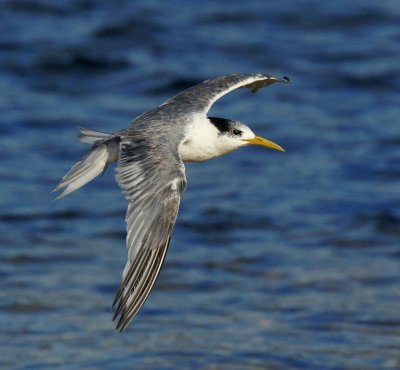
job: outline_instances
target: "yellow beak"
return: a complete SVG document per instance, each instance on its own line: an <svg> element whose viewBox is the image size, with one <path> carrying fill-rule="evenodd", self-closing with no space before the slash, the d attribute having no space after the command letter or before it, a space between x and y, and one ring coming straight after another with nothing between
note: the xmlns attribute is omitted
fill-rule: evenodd
<svg viewBox="0 0 400 370"><path fill-rule="evenodd" d="M277 144L273 142L258 136L256 136L252 139L250 139L244 140L253 145L255 145L262 146L268 148L269 148L280 151L285 152L285 151L282 147Z"/></svg>

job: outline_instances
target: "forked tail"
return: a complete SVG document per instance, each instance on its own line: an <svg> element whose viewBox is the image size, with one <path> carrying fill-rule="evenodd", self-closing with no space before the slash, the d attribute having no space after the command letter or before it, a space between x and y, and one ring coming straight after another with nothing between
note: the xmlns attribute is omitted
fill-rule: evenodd
<svg viewBox="0 0 400 370"><path fill-rule="evenodd" d="M103 140L111 137L112 135L95 131L85 128L79 127L80 131L79 138L81 141L89 144L93 144L100 140Z"/></svg>
<svg viewBox="0 0 400 370"><path fill-rule="evenodd" d="M80 140L93 145L89 153L74 165L70 170L63 178L59 185L53 191L58 191L64 189L60 196L57 199L65 196L78 189L99 175L103 173L111 163L118 160L120 138L117 136L102 133L83 128L80 128Z"/></svg>

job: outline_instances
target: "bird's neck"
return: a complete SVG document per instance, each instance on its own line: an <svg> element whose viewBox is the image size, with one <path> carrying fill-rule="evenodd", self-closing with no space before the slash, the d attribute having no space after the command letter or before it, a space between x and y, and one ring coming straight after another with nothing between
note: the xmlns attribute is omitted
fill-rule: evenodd
<svg viewBox="0 0 400 370"><path fill-rule="evenodd" d="M188 162L200 162L215 158L228 153L236 149L234 148L225 147L219 136L219 130L211 123L207 117L203 115L199 116L196 115L188 126L185 137L179 147L179 152L183 161Z"/></svg>

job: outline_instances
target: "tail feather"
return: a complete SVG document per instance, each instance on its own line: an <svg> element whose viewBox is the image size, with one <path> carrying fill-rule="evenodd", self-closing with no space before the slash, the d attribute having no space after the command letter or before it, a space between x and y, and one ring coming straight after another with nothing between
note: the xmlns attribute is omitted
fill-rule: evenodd
<svg viewBox="0 0 400 370"><path fill-rule="evenodd" d="M108 139L97 139L96 143L85 157L76 163L64 177L58 186L53 190L55 191L64 190L57 199L61 198L67 195L83 186L99 175L103 173L111 163L118 160L119 152L119 146L120 138L117 136L112 136L95 132L90 130L84 129L85 131L84 135L91 138L100 137L96 134L103 135L107 135Z"/></svg>
<svg viewBox="0 0 400 370"><path fill-rule="evenodd" d="M90 144L94 144L96 142L100 140L103 140L109 137L110 137L110 135L92 130L86 128L80 127L80 132L79 139L83 142Z"/></svg>

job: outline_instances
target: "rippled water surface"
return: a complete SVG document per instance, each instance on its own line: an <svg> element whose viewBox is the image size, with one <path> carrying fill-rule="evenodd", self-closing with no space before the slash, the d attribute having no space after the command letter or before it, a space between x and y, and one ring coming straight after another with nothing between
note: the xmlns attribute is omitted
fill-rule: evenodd
<svg viewBox="0 0 400 370"><path fill-rule="evenodd" d="M398 1L253 1L249 2L207 1L3 0L0 4L0 144L1 151L0 194L0 368L9 369L400 369L400 104L400 6ZM126 260L124 216L127 204L114 180L113 170L63 200L54 202L50 191L87 148L76 139L77 125L111 133L126 126L137 115L157 105L183 89L210 77L239 72L262 72L294 79L291 85L274 85L253 95L247 91L235 91L214 105L211 114L248 122L255 132L277 142L287 149L285 154L252 147L210 162L186 165L188 184L164 268L144 308L128 330L121 335L113 329L111 305Z"/></svg>

